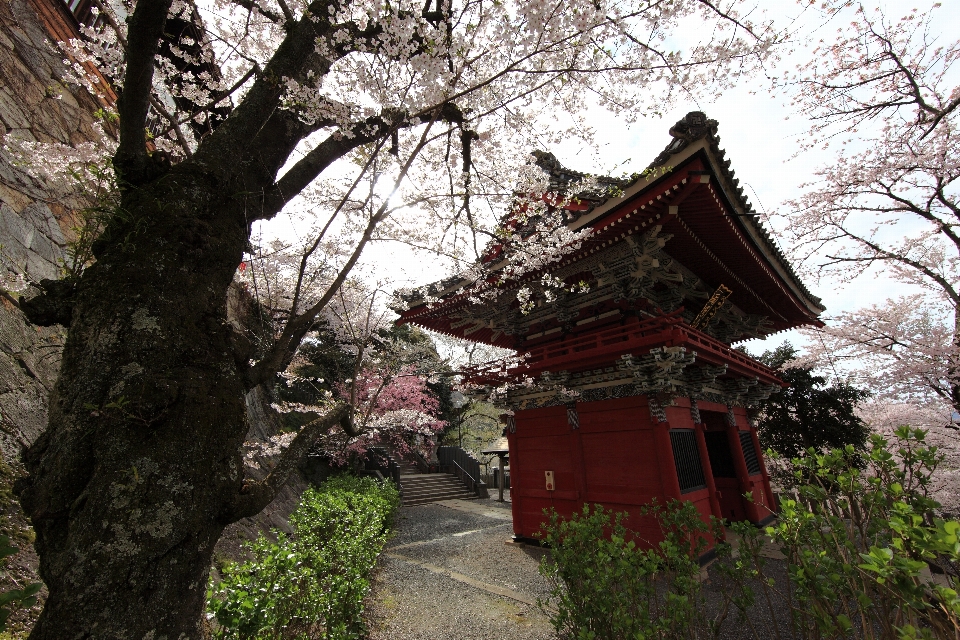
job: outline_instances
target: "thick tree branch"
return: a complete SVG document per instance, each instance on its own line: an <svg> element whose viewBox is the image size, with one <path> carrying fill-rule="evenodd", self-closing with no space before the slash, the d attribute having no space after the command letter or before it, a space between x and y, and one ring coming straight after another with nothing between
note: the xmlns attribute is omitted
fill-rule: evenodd
<svg viewBox="0 0 960 640"><path fill-rule="evenodd" d="M267 476L258 482L245 482L232 507L224 517L225 523L231 523L246 517L250 517L257 514L270 504L288 480L295 467L320 437L338 423L350 437L355 437L361 433L354 426L353 418L354 408L346 403L340 403L326 414L306 424L298 433L292 442L282 453L276 465Z"/></svg>
<svg viewBox="0 0 960 640"><path fill-rule="evenodd" d="M126 69L123 84L117 104L117 108L120 118L120 140L114 159L114 166L124 183L135 185L140 184L146 179L149 159L147 155L145 125L151 97L155 61L167 16L172 0L141 0L137 3L129 24L126 52Z"/></svg>
<svg viewBox="0 0 960 640"><path fill-rule="evenodd" d="M264 143L263 134L270 120L284 120L288 126L277 127L274 133L281 134L282 139L269 141L272 146L289 150L286 154L275 154L262 169L273 176L286 161L289 153L302 138L316 130L320 125L294 124L295 115L289 110L277 109L286 86L284 79L292 79L305 84L311 84L328 73L334 62L352 52L356 43L369 41L383 31L378 23L361 30L355 23L331 24L326 2L312 2L297 23L287 23L287 34L240 104L235 108L225 122L202 143L195 156L205 162L216 163L224 158L259 156ZM317 54L317 43L326 42L329 58ZM335 32L349 37L333 39ZM293 119L284 117L280 113L293 115ZM256 185L245 185L252 189Z"/></svg>
<svg viewBox="0 0 960 640"><path fill-rule="evenodd" d="M270 219L280 211L283 206L303 190L329 166L350 151L360 146L386 137L398 129L412 126L410 117L394 110L367 119L353 126L349 133L337 132L327 138L289 169L265 196L260 219ZM459 123L464 121L463 113L453 103L446 103L439 108L439 120Z"/></svg>
<svg viewBox="0 0 960 640"><path fill-rule="evenodd" d="M275 12L265 9L258 3L253 0L232 0L233 3L248 10L248 11L255 12L265 17L276 24L282 24L284 21L283 17Z"/></svg>

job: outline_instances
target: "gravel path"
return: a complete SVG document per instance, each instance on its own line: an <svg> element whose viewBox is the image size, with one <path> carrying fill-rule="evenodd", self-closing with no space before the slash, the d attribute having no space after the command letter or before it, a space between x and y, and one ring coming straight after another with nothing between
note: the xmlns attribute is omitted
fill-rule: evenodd
<svg viewBox="0 0 960 640"><path fill-rule="evenodd" d="M553 638L553 630L548 620L536 607L536 597L546 595L549 587L537 570L542 551L527 546L508 544L512 534L509 505L492 500L456 501L401 508L396 535L381 555L367 607L370 640L470 640L484 638L528 640Z"/></svg>
<svg viewBox="0 0 960 640"><path fill-rule="evenodd" d="M396 533L380 556L366 608L370 640L526 640L555 638L549 619L536 606L537 597L545 598L549 591L548 583L539 575L538 565L545 551L532 546L511 544L512 530L510 504L489 499L438 503L400 508ZM747 623L731 610L722 626L721 640L774 637L777 626L782 640L790 639L788 606L783 601L766 602L757 588L758 601ZM715 565L708 568L704 588L710 620L722 609L724 581L714 574ZM785 591L787 579L778 552L769 549L767 573Z"/></svg>

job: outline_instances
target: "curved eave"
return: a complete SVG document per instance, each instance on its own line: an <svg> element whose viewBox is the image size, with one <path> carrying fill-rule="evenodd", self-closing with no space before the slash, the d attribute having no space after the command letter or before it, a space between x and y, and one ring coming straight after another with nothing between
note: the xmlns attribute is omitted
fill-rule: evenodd
<svg viewBox="0 0 960 640"><path fill-rule="evenodd" d="M672 175L679 171L690 170L688 165L699 155L706 165L716 186L721 193L728 212L733 212L738 232L749 244L753 252L760 254L774 271L782 287L801 304L813 324L818 324L817 317L826 310L818 298L814 297L799 280L781 252L773 243L768 233L754 221L752 208L740 195L734 183L733 172L728 168L729 162L721 159L724 152L718 148L715 142L705 137L687 145L683 150L671 155L669 171L665 168L637 181L625 189L620 197L610 199L595 207L589 214L582 216L570 225L571 230L579 230L589 225L601 228L609 219L616 219L633 202L639 200L644 193L670 180Z"/></svg>

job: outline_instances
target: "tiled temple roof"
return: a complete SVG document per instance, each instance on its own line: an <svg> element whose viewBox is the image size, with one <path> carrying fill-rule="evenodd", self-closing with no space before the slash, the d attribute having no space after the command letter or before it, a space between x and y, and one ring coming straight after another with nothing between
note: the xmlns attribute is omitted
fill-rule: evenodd
<svg viewBox="0 0 960 640"><path fill-rule="evenodd" d="M605 187L575 194L578 199L591 205L585 210L570 213L574 222L584 217L612 198L610 187L616 187L617 193L627 189L658 169L668 169L671 165L671 159L702 138L706 141L721 177L733 187L733 192L729 194L744 212L739 218L743 225L753 231L753 235L759 240L760 248L770 260L779 263L797 288L814 303L821 304L821 299L813 294L799 278L786 256L775 240L759 220L759 216L746 196L724 150L719 146L718 121L708 118L704 112L695 111L689 113L669 130L672 140L650 164L643 174L636 174L630 178L596 177L596 183ZM565 194L579 182L585 179L588 175L565 167L549 152L535 151L536 164L549 174L551 189Z"/></svg>
<svg viewBox="0 0 960 640"><path fill-rule="evenodd" d="M589 178L587 174L567 168L551 153L543 151L531 152L536 164L550 177L549 188L552 192L574 196L583 206L580 210L567 212L566 221L571 228L576 229L599 221L605 214L597 218L591 214L611 200L615 200L637 183L648 181L651 175L668 174L674 158L682 162L689 157L688 149L702 140L710 163L715 169L722 184L730 186L724 190L733 208L743 211L735 217L769 261L779 266L779 270L801 294L816 306L822 308L821 299L810 292L800 279L773 237L763 225L735 175L725 151L719 146L718 121L708 118L703 112L695 111L689 113L669 129L672 140L650 164L644 172L621 178L606 176L592 176L596 186L591 189L571 194L578 184ZM459 276L454 276L427 286L428 295L435 296L457 289L470 283ZM420 296L415 293L406 297L407 303L416 303Z"/></svg>

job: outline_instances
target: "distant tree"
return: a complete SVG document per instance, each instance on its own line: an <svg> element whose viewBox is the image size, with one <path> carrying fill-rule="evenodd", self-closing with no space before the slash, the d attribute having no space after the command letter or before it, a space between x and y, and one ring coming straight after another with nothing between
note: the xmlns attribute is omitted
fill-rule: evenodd
<svg viewBox="0 0 960 640"><path fill-rule="evenodd" d="M838 383L828 386L826 378L813 374L811 367L795 366L784 367L800 355L790 343L786 342L772 351L767 351L758 358L762 363L778 371L781 378L790 386L761 403L757 410L757 431L761 444L787 457L795 457L808 448L839 448L849 444L864 450L870 432L869 428L856 414L857 405L869 397L870 393L845 383Z"/></svg>
<svg viewBox="0 0 960 640"><path fill-rule="evenodd" d="M345 349L333 331L326 327L322 327L317 330L316 334L302 343L292 366L295 376L287 377L286 384L280 384L278 396L282 400L307 404L316 404L326 391L333 392L336 384L343 382L351 377L356 357Z"/></svg>
<svg viewBox="0 0 960 640"><path fill-rule="evenodd" d="M824 37L789 82L794 106L814 124L802 143L805 148L834 147L837 156L818 169L802 196L788 204L785 232L796 264L808 273L852 282L862 276L873 279L879 273L912 286L911 294L836 314L823 328L805 330L811 339L805 362L822 366L843 366L858 384L895 403L911 402L926 410L942 410L943 404L960 412L960 152L960 87L957 83L960 44L950 22L937 15L939 4L893 13L873 4L828 0L815 9L838 25L835 33Z"/></svg>
<svg viewBox="0 0 960 640"><path fill-rule="evenodd" d="M348 434L341 428L332 428L318 439L315 448L323 451L336 464L346 464L365 457L370 446L389 445L402 456L413 449L427 455L436 444L436 436L447 424L443 417L444 406L449 405L450 388L444 365L429 335L415 327L395 325L392 320L394 314L379 302L383 295L383 286L372 287L358 280L345 281L325 311L317 330L302 344L288 369L282 373L276 408L284 414L284 422L288 428L297 429L322 415L335 399L346 400L357 409L356 423L357 433ZM273 286L274 291L282 292L281 286Z"/></svg>

